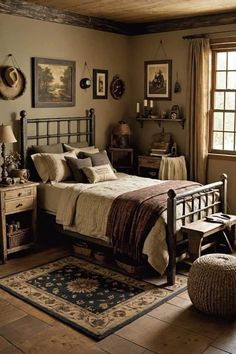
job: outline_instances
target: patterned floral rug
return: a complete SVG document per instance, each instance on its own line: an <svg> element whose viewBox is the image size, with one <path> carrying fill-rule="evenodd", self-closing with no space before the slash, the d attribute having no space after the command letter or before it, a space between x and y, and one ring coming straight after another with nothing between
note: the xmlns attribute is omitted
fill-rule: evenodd
<svg viewBox="0 0 236 354"><path fill-rule="evenodd" d="M181 292L186 289L187 277L183 275L178 275L176 285L172 287L157 286L142 280L138 280L117 272L78 258L73 256L69 256L50 263L0 279L0 286L12 294L24 300L66 323L96 339L101 339L129 323Z"/></svg>

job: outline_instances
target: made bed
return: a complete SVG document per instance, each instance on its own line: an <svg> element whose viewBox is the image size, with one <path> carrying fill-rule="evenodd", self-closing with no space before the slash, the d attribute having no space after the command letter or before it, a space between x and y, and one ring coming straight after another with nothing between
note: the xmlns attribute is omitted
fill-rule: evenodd
<svg viewBox="0 0 236 354"><path fill-rule="evenodd" d="M149 264L161 274L166 272L168 284L175 284L176 260L186 256L187 248L187 240L183 238L179 231L181 226L220 210L226 214L227 186L227 176L223 175L222 180L203 186L191 181L162 181L119 173L114 173L109 165L99 165L94 167L84 167L83 170L91 183L76 183L68 179L68 175L63 176L67 178L45 178L44 183L40 183L38 190L40 210L47 215L51 215L62 232L81 240L111 248L115 256L123 256L138 262L145 256ZM94 162L99 154L95 148L91 155L90 147L94 145L95 137L95 117L94 110L90 109L85 117L47 118L41 118L27 119L26 111L21 111L21 146L22 166L30 169L30 175L34 175L31 158L28 154L34 144L34 155L41 158L48 158L48 168L54 176L54 162L64 153L56 151L52 153L52 146L59 145L70 146L72 160L77 160L77 152L89 151L89 159ZM69 159L63 155L63 166L68 169L67 163ZM45 143L48 149L37 150L36 146L43 147ZM104 178L107 172L110 178ZM31 160L31 165L26 162Z"/></svg>

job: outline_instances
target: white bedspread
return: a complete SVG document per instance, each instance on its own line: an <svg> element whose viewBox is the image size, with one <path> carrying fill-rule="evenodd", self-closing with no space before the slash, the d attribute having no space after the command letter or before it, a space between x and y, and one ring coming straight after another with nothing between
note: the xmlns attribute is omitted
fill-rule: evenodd
<svg viewBox="0 0 236 354"><path fill-rule="evenodd" d="M108 216L113 200L121 194L156 184L165 183L165 181L122 174L118 174L118 179L113 181L101 182L97 184L77 184L72 186L68 186L62 191L58 205L56 217L57 223L62 224L65 229L74 231L109 242L106 231ZM167 266L169 258L166 241L165 226L166 213L163 213L163 217L160 217L150 232L143 246L143 254L147 254L148 261L159 273L163 274Z"/></svg>

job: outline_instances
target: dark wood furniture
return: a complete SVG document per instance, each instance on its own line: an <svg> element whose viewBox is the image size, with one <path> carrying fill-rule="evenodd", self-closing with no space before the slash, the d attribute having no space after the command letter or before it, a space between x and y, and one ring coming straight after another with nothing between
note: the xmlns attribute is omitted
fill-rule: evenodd
<svg viewBox="0 0 236 354"><path fill-rule="evenodd" d="M133 170L134 164L134 149L132 148L121 148L109 147L109 153L111 162L113 167L118 170L127 170L131 172Z"/></svg>
<svg viewBox="0 0 236 354"><path fill-rule="evenodd" d="M161 126L163 122L164 123L168 122L175 123L179 123L181 126L183 130L184 128L185 119L183 118L175 119L165 118L161 118L155 117L157 118L151 118L139 117L135 119L140 123L142 129L143 127L144 122L154 122L158 123L159 126Z"/></svg>
<svg viewBox="0 0 236 354"><path fill-rule="evenodd" d="M37 187L38 183L31 182L27 182L23 184L17 184L5 187L0 187L0 208L1 212L0 223L0 233L1 255L2 263L6 263L7 255L16 252L27 249L33 245L36 239L36 225L37 217L36 219L37 211L36 212L37 204Z"/></svg>
<svg viewBox="0 0 236 354"><path fill-rule="evenodd" d="M160 166L161 161L161 157L157 156L143 155L139 155L138 158L138 175L142 175L142 170L144 170L149 173L154 171L154 175L157 179L158 177L158 173Z"/></svg>
<svg viewBox="0 0 236 354"><path fill-rule="evenodd" d="M172 189L168 191L167 208L167 232L166 239L168 247L169 259L169 263L167 269L167 280L169 284L174 284L175 280L177 255L183 244L187 244L187 239L180 242L176 242L177 222L180 221L185 225L189 220L192 221L194 216L201 219L203 210L207 215L214 213L218 209L225 213L227 208L227 176L223 175L221 181L216 182L203 186L194 188L183 193L178 193ZM35 141L37 145L42 141L46 140L47 144L58 142L70 142L72 136L76 138L80 141L83 136L90 145L94 144L94 126L95 117L94 110L90 109L86 117L57 118L27 119L25 110L21 112L21 151L24 165L26 164L27 142ZM96 244L110 247L103 241L92 238L88 235L83 235L73 232L65 231L60 227L61 232L74 237L78 239L87 241ZM31 135L27 135L28 125L36 127L36 133ZM54 123L58 127L57 132L53 134L50 131L49 126ZM177 215L177 209L180 204L182 213ZM73 123L78 124L77 128L73 130L71 127ZM190 212L188 208L190 202L192 206ZM46 126L46 132L42 129ZM66 131L62 130L62 127L66 128ZM219 199L214 196L219 195ZM183 248L185 253L186 247ZM194 202L198 199L198 203ZM205 203L202 202L204 198Z"/></svg>
<svg viewBox="0 0 236 354"><path fill-rule="evenodd" d="M182 232L187 235L188 239L188 251L191 261L193 261L201 256L201 252L215 245L219 244L220 241L225 241L230 251L233 252L234 243L235 239L235 235L236 215L230 215L230 225L231 227L229 231L229 237L226 233L226 225L218 223L213 223L205 221L207 220L202 219L186 225L181 228ZM219 240L219 232L223 237L223 239ZM216 213L215 216L222 214L220 213ZM210 238L211 235L215 236ZM206 242L203 244L204 240Z"/></svg>

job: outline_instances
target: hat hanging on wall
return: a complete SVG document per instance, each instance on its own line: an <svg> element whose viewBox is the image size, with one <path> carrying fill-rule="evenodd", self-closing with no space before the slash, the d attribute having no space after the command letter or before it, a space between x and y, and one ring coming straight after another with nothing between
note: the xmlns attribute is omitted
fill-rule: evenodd
<svg viewBox="0 0 236 354"><path fill-rule="evenodd" d="M86 61L85 60L84 68L83 72L87 69L90 78L86 77L83 77L80 81L80 86L82 89L86 89L90 87L91 87L92 81L91 75Z"/></svg>
<svg viewBox="0 0 236 354"><path fill-rule="evenodd" d="M11 54L10 53L8 57L12 59L12 65L5 66L1 66L0 69L0 94L1 98L8 100L13 100L19 97L24 93L26 86L26 80L25 76L21 70L16 66L19 66L14 64L13 58Z"/></svg>

